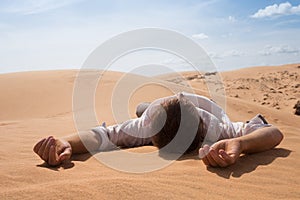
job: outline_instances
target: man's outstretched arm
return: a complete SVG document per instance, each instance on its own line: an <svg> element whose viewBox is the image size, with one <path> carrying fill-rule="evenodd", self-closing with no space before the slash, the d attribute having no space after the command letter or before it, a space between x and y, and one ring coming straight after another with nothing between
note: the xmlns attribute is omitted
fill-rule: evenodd
<svg viewBox="0 0 300 200"><path fill-rule="evenodd" d="M146 136L149 135L149 126L144 121L144 117L136 119L132 119L120 124L113 125L106 128L105 126L99 126L91 129L91 131L81 132L80 133L58 139L56 139L51 136L43 139L38 142L33 148L34 152L38 154L42 159L50 165L55 166L61 164L65 160L70 159L72 153L83 153L95 151L99 150L104 151L115 149L117 146L122 147L132 147L146 145L151 143L151 138Z"/></svg>
<svg viewBox="0 0 300 200"><path fill-rule="evenodd" d="M220 167L226 167L236 162L239 157L241 153L255 153L265 151L273 148L281 142L283 138L283 135L278 128L271 126L273 127L267 127L259 129L247 135L236 138L222 140L215 143L210 147L208 145L204 145L199 151L199 156L202 160L206 166Z"/></svg>
<svg viewBox="0 0 300 200"><path fill-rule="evenodd" d="M89 151L97 151L101 143L101 138L98 134L91 131L88 132L84 132L77 134L75 134L58 139L53 138L55 137L50 136L41 140L35 145L33 149L35 153L39 155L41 159L48 163L49 165L54 166L61 164L64 161L70 159L72 153L76 154L85 153Z"/></svg>

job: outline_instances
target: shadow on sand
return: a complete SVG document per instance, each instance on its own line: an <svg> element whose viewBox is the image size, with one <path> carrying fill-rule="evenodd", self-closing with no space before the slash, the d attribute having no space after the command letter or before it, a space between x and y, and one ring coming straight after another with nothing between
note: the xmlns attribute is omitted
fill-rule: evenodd
<svg viewBox="0 0 300 200"><path fill-rule="evenodd" d="M84 153L86 154L78 154L72 155L71 160L66 161L61 164L62 165L55 166L51 166L45 162L41 164L35 166L45 168L55 171L59 171L62 167L62 169L70 169L74 167L76 165L71 161L79 161L83 162L89 159L92 155L88 153Z"/></svg>
<svg viewBox="0 0 300 200"><path fill-rule="evenodd" d="M244 174L249 173L255 170L258 166L271 164L275 159L280 157L282 158L287 157L290 155L291 151L283 148L276 148L264 152L252 154L249 154L241 156L235 164L230 166L226 168L219 168L207 167L208 171L209 171L216 174L221 177L228 179L232 176L236 178L240 177Z"/></svg>
<svg viewBox="0 0 300 200"><path fill-rule="evenodd" d="M272 163L275 159L281 157L281 158L288 157L292 151L287 149L281 148L276 148L264 152L252 154L247 154L240 157L235 164L230 166L226 168L219 168L207 167L207 170L218 175L219 176L228 179L231 177L236 177L236 178L240 177L244 174L249 173L255 170L258 166L263 165L268 165ZM92 155L88 153L84 154L76 154L72 156L71 160L62 163L61 165L53 167L45 163L37 165L37 167L41 167L56 171L58 171L61 169L69 169L74 167L75 165L72 161L79 161L83 162L89 159ZM193 152L186 155L181 156L177 161L190 159L199 160L197 152ZM178 158L176 154L169 154L159 153L160 156L167 160L171 160L175 158Z"/></svg>

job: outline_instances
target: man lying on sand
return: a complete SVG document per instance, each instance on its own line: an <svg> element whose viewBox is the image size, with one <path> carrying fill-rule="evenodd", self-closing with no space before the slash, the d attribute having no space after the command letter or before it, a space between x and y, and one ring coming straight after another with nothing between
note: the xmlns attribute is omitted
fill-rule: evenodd
<svg viewBox="0 0 300 200"><path fill-rule="evenodd" d="M235 163L241 153L253 153L260 152L271 149L280 143L283 138L283 134L275 127L267 123L265 119L259 114L246 123L240 122L231 122L222 108L212 101L205 97L193 94L185 93L179 93L179 94L155 100L150 105L142 104L138 107L137 112L138 118L129 120L123 123L106 127L102 126L94 128L90 131L73 135L58 139L51 136L41 140L35 145L33 150L46 162L53 167L60 164L64 161L70 159L72 154L76 154L85 153L89 151L106 151L115 149L117 147L133 147L152 144L167 153L178 153L185 154L194 151L199 151L199 156L206 166L221 167L225 167Z"/></svg>

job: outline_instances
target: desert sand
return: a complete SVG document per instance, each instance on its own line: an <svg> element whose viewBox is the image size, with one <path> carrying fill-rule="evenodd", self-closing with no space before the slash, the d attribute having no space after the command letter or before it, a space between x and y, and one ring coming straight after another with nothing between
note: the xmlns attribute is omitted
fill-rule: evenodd
<svg viewBox="0 0 300 200"><path fill-rule="evenodd" d="M233 121L245 121L260 113L265 116L269 123L276 125L284 134L285 138L279 146L272 150L256 154L242 156L236 164L224 169L216 168L208 168L194 155L188 156L174 162L169 166L159 170L147 173L127 173L112 169L88 154L74 156L72 161L59 167L49 168L32 150L33 146L39 139L51 135L58 137L77 132L73 119L72 96L74 83L78 71L74 70L27 72L0 74L0 145L0 199L256 199L300 199L299 187L300 183L300 116L295 116L293 107L300 98L300 63L282 66L264 67L254 67L220 73L226 93L226 111ZM169 75L151 78L162 84L149 84L136 89L128 100L129 104L128 108L130 117L134 117L135 107L140 101L151 101L157 98L172 94L174 90L188 90L176 76ZM96 112L99 123L104 121L109 125L115 123L114 117L111 107L111 97L113 89L123 74L119 72L106 72L99 82L96 95ZM208 95L203 75L195 72L183 72L183 77L187 79L194 91L199 94ZM147 146L130 149L130 151L139 152L155 151L155 147ZM131 75L131 80L146 79L150 78Z"/></svg>

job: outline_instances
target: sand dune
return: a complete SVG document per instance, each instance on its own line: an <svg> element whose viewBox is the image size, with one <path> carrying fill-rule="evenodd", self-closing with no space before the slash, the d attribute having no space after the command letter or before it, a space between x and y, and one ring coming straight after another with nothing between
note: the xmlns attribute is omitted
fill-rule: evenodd
<svg viewBox="0 0 300 200"><path fill-rule="evenodd" d="M76 131L73 119L72 100L72 93L77 71L71 70L13 73L0 75L0 92L1 96L0 107L0 162L0 199L143 199L282 199L299 199L300 171L299 151L300 135L300 116L295 116L293 107L300 98L300 64L272 67L257 67L225 72L221 74L226 92L226 111L233 120L247 120L257 113L263 114L269 122L279 127L285 135L283 142L275 149L262 153L242 156L236 164L225 169L211 168L206 168L196 156L188 156L177 161L165 168L150 173L134 174L117 171L105 166L89 155L74 156L72 161L56 168L48 168L32 151L33 145L42 137L52 135L59 137ZM142 101L151 101L156 98L172 94L174 92L188 89L182 80L172 76L160 76L153 79L130 74L129 79L133 81L143 80L150 83L135 89L128 101L128 112L127 117L134 116L135 106ZM105 121L110 125L115 122L111 106L111 99L118 82L124 74L117 72L107 72L100 80L96 93L96 113L99 123ZM208 95L203 75L193 72L186 72L181 75L188 80L196 93ZM148 146L129 150L135 152L148 152L156 149ZM127 92L127 85L122 85L123 90L119 91L120 95ZM123 99L119 98L115 103L124 103Z"/></svg>

